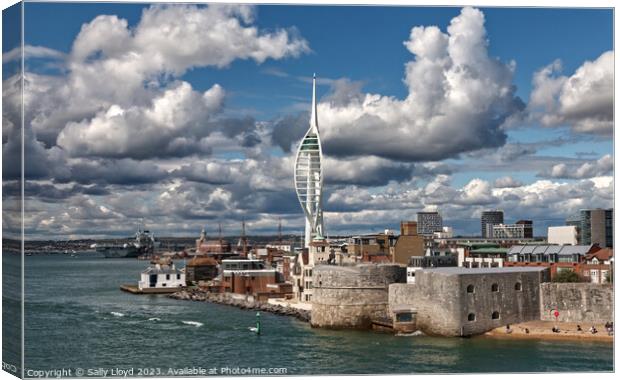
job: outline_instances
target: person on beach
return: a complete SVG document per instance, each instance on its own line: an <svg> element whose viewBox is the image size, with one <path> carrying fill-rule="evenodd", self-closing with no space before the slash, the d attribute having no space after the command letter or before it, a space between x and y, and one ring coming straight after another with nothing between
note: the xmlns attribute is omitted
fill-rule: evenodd
<svg viewBox="0 0 620 380"><path fill-rule="evenodd" d="M528 328L525 328L525 333L528 334L530 333L528 332L530 332Z"/></svg>
<svg viewBox="0 0 620 380"><path fill-rule="evenodd" d="M512 328L511 330L510 325L506 325L506 333L508 334L512 333Z"/></svg>
<svg viewBox="0 0 620 380"><path fill-rule="evenodd" d="M577 325L577 330L578 332L582 332L583 331L580 325Z"/></svg>
<svg viewBox="0 0 620 380"><path fill-rule="evenodd" d="M596 334L598 332L596 328L594 326L593 324L589 330L592 334Z"/></svg>

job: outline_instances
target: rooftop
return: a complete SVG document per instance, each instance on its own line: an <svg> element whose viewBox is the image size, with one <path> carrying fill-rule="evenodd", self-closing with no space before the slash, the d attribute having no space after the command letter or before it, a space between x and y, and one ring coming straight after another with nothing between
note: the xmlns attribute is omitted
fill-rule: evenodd
<svg viewBox="0 0 620 380"><path fill-rule="evenodd" d="M585 255L593 249L593 245L560 245L545 244L541 245L513 245L508 252L508 255L525 254L552 254L550 253L561 255Z"/></svg>

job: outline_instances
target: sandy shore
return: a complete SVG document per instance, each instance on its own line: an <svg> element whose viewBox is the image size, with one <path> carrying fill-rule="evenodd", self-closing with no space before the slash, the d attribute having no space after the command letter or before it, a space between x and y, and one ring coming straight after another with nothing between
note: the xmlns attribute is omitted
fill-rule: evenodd
<svg viewBox="0 0 620 380"><path fill-rule="evenodd" d="M486 333L485 336L503 338L528 339L536 339L547 340L551 339L566 340L579 340L598 341L613 342L613 336L609 336L603 324L594 324L599 333L593 334L588 331L593 324L580 324L583 331L577 331L577 323L572 323L545 321L531 321L528 322L510 325L512 332L507 334L506 326L500 327ZM557 327L561 330L559 333L552 332L553 325ZM525 332L526 327L530 333Z"/></svg>

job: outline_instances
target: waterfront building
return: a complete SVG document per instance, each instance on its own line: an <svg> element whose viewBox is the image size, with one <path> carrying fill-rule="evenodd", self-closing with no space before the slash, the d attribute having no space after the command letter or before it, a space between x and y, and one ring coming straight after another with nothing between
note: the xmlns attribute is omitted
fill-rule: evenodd
<svg viewBox="0 0 620 380"><path fill-rule="evenodd" d="M304 294L305 286L305 279L308 272L305 268L309 265L309 259L308 248L304 248L303 250L294 257L291 267L291 280L293 292L293 299L299 302L309 302L305 298Z"/></svg>
<svg viewBox="0 0 620 380"><path fill-rule="evenodd" d="M139 291L147 291L161 289L172 291L186 286L185 272L181 269L177 269L172 261L163 261L157 262L154 266L150 266L141 273L141 278L138 284Z"/></svg>
<svg viewBox="0 0 620 380"><path fill-rule="evenodd" d="M432 212L417 212L417 233L420 235L428 235L432 236L436 232L442 232L443 223L441 215L436 211Z"/></svg>
<svg viewBox="0 0 620 380"><path fill-rule="evenodd" d="M503 211L499 210L489 210L487 211L483 211L481 217L481 236L484 238L493 238L493 231L492 226L496 224L504 224L504 215Z"/></svg>
<svg viewBox="0 0 620 380"><path fill-rule="evenodd" d="M484 243L464 243L459 245L456 249L456 253L459 267L470 268L490 268L503 267L507 256L508 249L493 242L488 242Z"/></svg>
<svg viewBox="0 0 620 380"><path fill-rule="evenodd" d="M261 298L277 292L278 287L269 286L267 285L282 283L281 275L275 269L267 267L262 260L252 259L226 259L222 261L220 274L216 280L212 290L222 292L228 292L245 295L250 295Z"/></svg>
<svg viewBox="0 0 620 380"><path fill-rule="evenodd" d="M210 257L201 257L197 256L193 258L186 264L185 269L186 279L187 283L197 283L200 281L208 281L212 280L217 277L218 273L218 263L214 258Z"/></svg>
<svg viewBox="0 0 620 380"><path fill-rule="evenodd" d="M609 248L605 248L595 252L587 254L585 258L585 264L581 269L582 278L592 283L602 284L610 282L612 280L613 260L613 250Z"/></svg>
<svg viewBox="0 0 620 380"><path fill-rule="evenodd" d="M315 239L320 239L324 237L323 212L322 206L323 192L323 170L322 163L323 157L319 132L316 97L316 75L313 79L312 102L310 123L310 127L299 145L295 160L294 175L294 180L297 196L304 213L306 221L305 228L305 247L309 247L310 243Z"/></svg>
<svg viewBox="0 0 620 380"><path fill-rule="evenodd" d="M552 226L548 227L548 238L547 240L549 244L568 245L575 245L579 244L579 231L577 227L573 225L569 225L565 226Z"/></svg>
<svg viewBox="0 0 620 380"><path fill-rule="evenodd" d="M589 244L597 244L601 247L606 247L613 248L613 209L588 209L584 210L580 210L580 244L588 245Z"/></svg>
<svg viewBox="0 0 620 380"><path fill-rule="evenodd" d="M588 257L593 258L597 255L593 255L602 249L597 245L558 245L545 244L541 245L516 245L510 248L507 253L507 260L503 265L507 267L532 267L534 266L550 268L551 279L555 278L557 274L563 271L572 271L576 273L583 279L589 281L590 274L589 269L589 265L598 265L592 270L611 270L611 264L605 264L603 259L588 263ZM602 260L602 265L607 265L604 269L598 266Z"/></svg>
<svg viewBox="0 0 620 380"><path fill-rule="evenodd" d="M520 239L533 237L533 230L532 221L525 220L521 220L513 224L496 224L492 225L492 237L496 239L502 239L515 238Z"/></svg>

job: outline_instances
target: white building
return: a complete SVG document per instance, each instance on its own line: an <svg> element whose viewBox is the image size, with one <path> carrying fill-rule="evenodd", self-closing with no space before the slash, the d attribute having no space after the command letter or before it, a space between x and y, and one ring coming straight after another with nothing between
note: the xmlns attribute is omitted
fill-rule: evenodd
<svg viewBox="0 0 620 380"><path fill-rule="evenodd" d="M514 238L521 239L526 237L526 231L527 225L521 224L497 224L492 226L492 237L495 239L510 239Z"/></svg>
<svg viewBox="0 0 620 380"><path fill-rule="evenodd" d="M553 226L548 228L548 244L569 245L578 245L578 231L576 226Z"/></svg>
<svg viewBox="0 0 620 380"><path fill-rule="evenodd" d="M285 242L273 242L275 243L270 243L265 245L265 248L271 248L286 252L293 252L294 250L294 245L293 243Z"/></svg>
<svg viewBox="0 0 620 380"><path fill-rule="evenodd" d="M168 264L157 264L148 268L141 273L141 279L137 287L141 290L150 289L162 289L186 287L186 282L185 271L183 270L176 269L175 264L171 262Z"/></svg>
<svg viewBox="0 0 620 380"><path fill-rule="evenodd" d="M433 233L433 237L436 239L448 239L453 238L453 228L448 226L443 226L441 231L438 231Z"/></svg>
<svg viewBox="0 0 620 380"><path fill-rule="evenodd" d="M310 243L316 238L321 239L324 235L324 231L322 209L322 201L323 195L322 190L323 184L322 151L318 125L316 97L316 76L313 81L312 103L310 123L310 127L300 144L297 153L295 161L294 176L295 187L298 198L306 218L305 235L305 247L309 247Z"/></svg>

